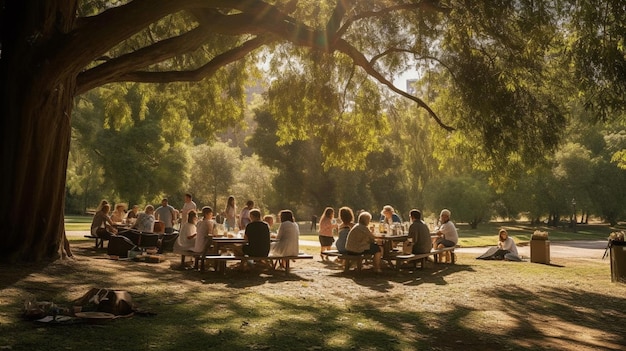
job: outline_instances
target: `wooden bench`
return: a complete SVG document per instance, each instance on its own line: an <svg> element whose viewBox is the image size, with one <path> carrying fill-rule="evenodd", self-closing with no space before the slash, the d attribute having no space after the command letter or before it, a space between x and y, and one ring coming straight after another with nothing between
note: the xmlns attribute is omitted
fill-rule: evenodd
<svg viewBox="0 0 626 351"><path fill-rule="evenodd" d="M202 252L197 252L189 250L187 250L173 249L173 253L181 256L181 266L185 266L186 261L186 257L188 256L192 257L192 259L194 263L194 269L198 269L200 265L200 271L204 271L205 267L205 262L202 258L204 256Z"/></svg>
<svg viewBox="0 0 626 351"><path fill-rule="evenodd" d="M225 273L226 263L229 261L242 261L242 268L245 261L269 261L270 267L273 270L277 270L276 269L282 261L287 276L290 272L290 263L292 260L307 259L313 259L312 255L300 253L298 256L275 256L261 257L241 256L219 255L208 255L204 256L204 260L215 260L215 267L217 272ZM201 266L204 267L204 262Z"/></svg>
<svg viewBox="0 0 626 351"><path fill-rule="evenodd" d="M335 257L342 260L344 268L344 272L348 272L354 263L355 264L356 270L360 272L362 268L364 261L373 259L373 254L362 254L358 255L352 254L342 254L335 250L326 250L320 254L328 256Z"/></svg>
<svg viewBox="0 0 626 351"><path fill-rule="evenodd" d="M404 254L396 255L394 258L396 262L395 265L395 269L399 270L404 263L413 263L413 268L416 268L416 264L419 263L420 264L420 268L424 268L426 262L429 256L433 256L434 261L438 263L439 256L445 253L449 252L451 257L451 263L456 263L456 257L454 251L455 247L446 247L440 249L432 250L431 252L422 254Z"/></svg>
<svg viewBox="0 0 626 351"><path fill-rule="evenodd" d="M84 235L85 238L91 239L95 239L95 248L103 248L104 240L108 240L96 236L88 235Z"/></svg>

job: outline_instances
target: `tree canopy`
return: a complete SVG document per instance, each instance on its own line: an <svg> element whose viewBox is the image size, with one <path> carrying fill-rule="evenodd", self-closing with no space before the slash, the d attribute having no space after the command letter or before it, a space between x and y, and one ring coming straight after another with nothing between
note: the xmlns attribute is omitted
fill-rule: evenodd
<svg viewBox="0 0 626 351"><path fill-rule="evenodd" d="M302 0L276 1L244 0L142 0L114 1L96 0L44 1L3 1L1 6L0 65L3 159L9 167L0 180L3 192L11 200L0 206L0 214L6 227L1 255L5 260L38 260L55 256L63 235L63 207L74 98L114 83L152 83L197 82L204 85L202 98L166 112L174 121L182 110L195 125L192 136L206 135L204 128L238 123L243 109L243 84L264 74L271 81L269 93L270 111L277 122L276 136L280 145L314 136L320 139L325 166L340 165L348 157L381 148L381 140L367 131L386 131L389 113L388 92L399 95L417 105L438 126L451 151L460 144L474 145L485 168L533 163L558 145L565 121L564 98L555 98L554 91L562 91L564 96L581 96L587 109L600 120L612 119L623 108L626 62L624 53L625 5L619 0L587 1L572 0L534 1L337 0L333 1ZM393 85L393 79L408 68L419 72L423 82L413 95ZM147 119L153 111L132 111L120 104L115 114L106 117L112 130L133 118ZM581 79L582 84L561 84L564 77ZM438 82L436 91L429 90L428 78ZM115 105L115 88L106 102ZM150 147L163 151L162 139ZM149 126L164 133L168 128ZM617 150L615 158L623 157L623 151ZM338 135L347 137L338 144Z"/></svg>

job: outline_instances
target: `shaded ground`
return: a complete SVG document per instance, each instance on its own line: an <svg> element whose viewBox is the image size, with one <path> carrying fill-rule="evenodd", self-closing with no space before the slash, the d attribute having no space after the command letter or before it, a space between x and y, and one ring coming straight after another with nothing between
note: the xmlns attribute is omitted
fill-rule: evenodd
<svg viewBox="0 0 626 351"><path fill-rule="evenodd" d="M84 349L86 342L60 344L59 340L76 335L100 333L105 329L108 336L117 339L110 349L157 350L199 349L326 350L521 350L526 349L579 350L623 350L626 343L624 335L626 285L610 282L609 259L601 260L606 243L555 243L551 245L551 265L544 264L484 261L473 259L486 248L460 249L458 263L454 265L428 263L424 270L397 272L389 270L377 276L367 267L363 272L344 274L338 264L318 260L294 262L292 275L255 270L245 273L233 270L222 276L209 272L198 272L180 267L178 257L168 253L167 261L157 264L115 261L108 260L104 250L93 250L93 243L74 244L77 260L60 261L41 266L0 267L0 348L15 350L36 350L38 344L48 342L46 349ZM94 286L128 290L141 308L156 312L157 316L147 320L140 317L116 321L110 325L75 329L35 328L19 319L20 304L27 296L64 302L77 298ZM307 251L316 255L318 247L311 247ZM522 255L529 247L519 247Z"/></svg>

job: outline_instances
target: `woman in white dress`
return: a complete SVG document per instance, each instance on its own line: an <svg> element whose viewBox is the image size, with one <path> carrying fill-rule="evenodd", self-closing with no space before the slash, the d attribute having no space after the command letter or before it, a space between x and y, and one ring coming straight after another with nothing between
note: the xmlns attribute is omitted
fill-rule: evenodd
<svg viewBox="0 0 626 351"><path fill-rule="evenodd" d="M193 210L189 210L187 217L187 222L183 224L181 230L177 239L174 245L174 251L182 250L183 251L187 250L194 251L195 242L197 231L196 222L197 224L197 213Z"/></svg>
<svg viewBox="0 0 626 351"><path fill-rule="evenodd" d="M282 210L279 215L280 221L280 225L277 233L276 242L272 243L269 256L297 256L299 253L299 226L295 222L292 211L288 210Z"/></svg>

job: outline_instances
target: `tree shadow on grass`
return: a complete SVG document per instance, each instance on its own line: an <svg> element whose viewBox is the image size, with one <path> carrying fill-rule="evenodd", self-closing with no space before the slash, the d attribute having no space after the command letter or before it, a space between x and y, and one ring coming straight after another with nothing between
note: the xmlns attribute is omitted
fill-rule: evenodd
<svg viewBox="0 0 626 351"><path fill-rule="evenodd" d="M441 286L451 274L474 270L464 265L432 265L412 273L387 271L380 276L344 275L340 281L347 281L341 300L320 288L313 290L292 282L307 281L299 277L287 279L260 274L256 277L238 274L214 278L206 272L170 270L169 265L79 258L74 264L53 264L12 278L11 296L4 295L5 305L1 310L0 345L9 345L14 350L57 350L80 349L177 350L185 349L250 350L361 350L388 350L425 349L448 350L534 349L621 350L626 341L623 332L625 294L602 294L567 285L531 290L518 285L498 285L466 291L455 291L455 285L444 291L455 296L440 306L432 307ZM22 291L34 292L40 298L60 302L80 296L91 286L125 288L140 305L155 312L156 316L121 319L97 326L85 324L59 327L38 326L30 322L17 322L8 318L12 311L17 315ZM367 296L359 296L352 282L367 288ZM389 286L395 282L404 285L389 295ZM260 286L268 282L277 284L267 289ZM609 292L624 292L620 285ZM421 302L413 298L429 293ZM475 306L472 301L489 301ZM335 274L331 273L321 278L328 279Z"/></svg>
<svg viewBox="0 0 626 351"><path fill-rule="evenodd" d="M475 272L471 266L459 264L433 264L429 263L426 267L414 269L397 271L390 268L386 269L381 273L376 273L371 269L364 269L361 271L351 270L347 272L335 272L330 276L347 278L362 286L368 287L374 291L385 292L394 287L390 282L399 283L408 286L415 286L423 284L445 285L448 284L445 278L449 275L464 271Z"/></svg>

